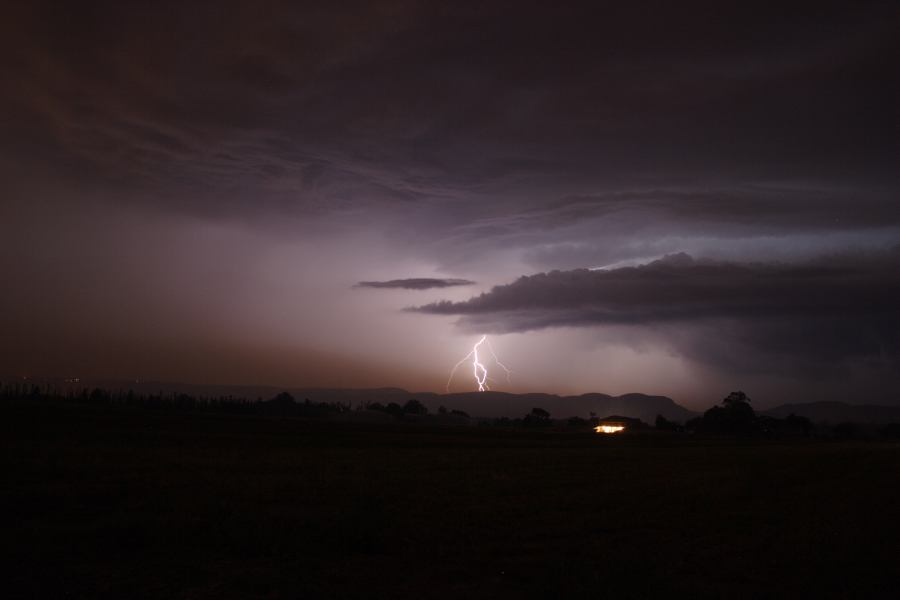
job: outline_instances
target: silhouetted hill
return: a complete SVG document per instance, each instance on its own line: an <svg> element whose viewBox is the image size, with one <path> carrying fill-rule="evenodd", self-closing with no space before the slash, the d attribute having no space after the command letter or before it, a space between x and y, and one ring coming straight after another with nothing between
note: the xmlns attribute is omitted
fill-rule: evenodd
<svg viewBox="0 0 900 600"><path fill-rule="evenodd" d="M392 387L365 389L293 388L266 386L210 385L142 381L82 380L76 382L55 381L51 384L61 390L99 387L112 391L133 391L139 394L167 394L182 393L197 397L225 397L268 400L283 392L289 392L298 403L306 399L317 402L349 404L354 408L364 404L377 402L385 405L394 402L401 405L411 399L419 399L433 414L441 405L450 410L460 410L476 418L522 417L533 408L540 407L550 412L553 418L565 418L573 416L589 417L591 412L598 416L613 414L636 418L652 424L659 413L669 420L682 422L698 415L676 403L671 398L634 393L615 396L599 393L591 393L574 396L563 396L541 393L515 394L495 391L440 394L429 392L414 392Z"/></svg>
<svg viewBox="0 0 900 600"><path fill-rule="evenodd" d="M563 396L541 393L515 394L495 391L440 394L429 392L414 392L392 387L361 389L329 388L286 388L266 386L184 384L167 382L80 379L75 381L58 378L35 378L26 380L7 376L0 382L33 385L60 393L76 392L97 387L114 393L132 390L137 394L152 395L186 394L198 398L226 398L256 400L270 400L282 392L289 392L297 402L338 403L355 408L368 403L403 404L412 399L420 400L434 414L441 405L450 410L460 410L476 418L522 417L533 408L540 407L550 412L552 418L561 419L576 416L587 418L592 413L599 417L614 414L640 419L653 424L657 415L682 423L698 415L674 402L671 398L634 393L615 396L599 393L589 393L576 396ZM849 422L877 425L900 422L900 406L880 405L857 405L834 401L785 404L758 413L777 418L784 418L791 414L805 417L816 423L836 423Z"/></svg>
<svg viewBox="0 0 900 600"><path fill-rule="evenodd" d="M495 391L440 394L428 392L411 392L396 388L380 388L376 389L298 389L289 391L297 398L307 398L315 402L332 402L349 403L354 406L368 402L404 404L409 399L418 399L433 413L442 405L449 410L461 410L475 418L521 417L537 406L550 412L553 418L565 418L573 416L588 417L592 411L598 416L609 414L619 414L636 418L653 423L657 414L661 414L668 419L683 422L697 414L675 403L672 399L662 396L651 396L635 393L616 396L594 393L577 396L563 396L541 393L515 394Z"/></svg>
<svg viewBox="0 0 900 600"><path fill-rule="evenodd" d="M668 419L683 422L697 414L677 404L670 398L662 396L650 396L636 393L614 396L597 393L592 393L575 396L560 396L548 394L512 394L500 392L471 392L465 393L426 396L420 394L419 399L432 409L432 403L442 404L449 409L458 409L479 417L519 417L536 407L543 408L551 413L552 418L564 418L572 416L589 417L591 412L598 416L614 414L641 419L646 422L654 422L657 414L661 414Z"/></svg>
<svg viewBox="0 0 900 600"><path fill-rule="evenodd" d="M900 422L900 406L868 405L853 405L836 401L823 401L799 404L785 404L762 412L762 414L779 418L783 418L791 414L805 417L816 423L840 423L844 422L882 424Z"/></svg>

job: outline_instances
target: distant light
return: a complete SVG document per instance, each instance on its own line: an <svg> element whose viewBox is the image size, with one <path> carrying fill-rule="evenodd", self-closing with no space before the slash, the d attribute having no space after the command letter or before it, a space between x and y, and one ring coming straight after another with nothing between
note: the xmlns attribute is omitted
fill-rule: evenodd
<svg viewBox="0 0 900 600"><path fill-rule="evenodd" d="M603 424L595 427L594 429L597 433L612 434L620 432L624 430L626 426L617 424Z"/></svg>

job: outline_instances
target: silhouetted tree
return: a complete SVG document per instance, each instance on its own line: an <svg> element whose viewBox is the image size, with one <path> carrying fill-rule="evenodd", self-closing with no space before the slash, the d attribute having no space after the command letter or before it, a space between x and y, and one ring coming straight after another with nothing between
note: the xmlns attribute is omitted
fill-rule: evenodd
<svg viewBox="0 0 900 600"><path fill-rule="evenodd" d="M715 406L706 411L697 427L697 431L716 433L749 434L759 430L759 425L755 413L749 403L749 398L741 391L730 393L723 401L721 406Z"/></svg>
<svg viewBox="0 0 900 600"><path fill-rule="evenodd" d="M110 398L110 394L105 390L98 388L94 388L90 393L89 400L93 403L101 404L105 404L109 402ZM34 394L34 391L31 392Z"/></svg>
<svg viewBox="0 0 900 600"><path fill-rule="evenodd" d="M272 404L281 405L294 405L295 401L294 397L290 393L286 392L281 392L272 398L270 401Z"/></svg>
<svg viewBox="0 0 900 600"><path fill-rule="evenodd" d="M296 408L296 403L294 398L289 392L281 392L265 403L265 412L269 414L280 415L282 416L294 413Z"/></svg>
<svg viewBox="0 0 900 600"><path fill-rule="evenodd" d="M774 417L762 415L756 418L758 428L762 434L769 438L780 438L784 428L784 422Z"/></svg>
<svg viewBox="0 0 900 600"><path fill-rule="evenodd" d="M526 415L524 419L523 424L527 426L547 426L551 424L549 412L541 408L536 407L531 410L531 412Z"/></svg>
<svg viewBox="0 0 900 600"><path fill-rule="evenodd" d="M453 415L469 418L469 414L461 410L455 409L454 409L449 413Z"/></svg>
<svg viewBox="0 0 900 600"><path fill-rule="evenodd" d="M580 429L587 428L588 420L578 416L571 416L567 421L567 425L572 428L578 428Z"/></svg>
<svg viewBox="0 0 900 600"><path fill-rule="evenodd" d="M727 407L739 404L741 403L748 404L750 403L750 398L742 391L738 391L734 392L731 392L727 397L723 399L722 404Z"/></svg>
<svg viewBox="0 0 900 600"><path fill-rule="evenodd" d="M391 402L385 407L384 411L396 417L399 417L403 415L403 408L399 404L395 402Z"/></svg>
<svg viewBox="0 0 900 600"><path fill-rule="evenodd" d="M796 415L792 413L784 419L784 428L787 433L798 434L808 437L813 429L813 423L806 417Z"/></svg>
<svg viewBox="0 0 900 600"><path fill-rule="evenodd" d="M655 428L662 431L678 431L680 427L678 423L669 420L660 414L657 414L655 422Z"/></svg>
<svg viewBox="0 0 900 600"><path fill-rule="evenodd" d="M694 432L702 429L703 416L699 416L691 419L685 422L685 428L687 431Z"/></svg>
<svg viewBox="0 0 900 600"><path fill-rule="evenodd" d="M410 399L404 404L403 409L403 413L407 414L416 415L424 415L428 413L428 410L426 406L416 399Z"/></svg>
<svg viewBox="0 0 900 600"><path fill-rule="evenodd" d="M832 429L832 433L837 437L843 439L848 439L856 437L859 432L856 424L849 422L844 422L834 426Z"/></svg>

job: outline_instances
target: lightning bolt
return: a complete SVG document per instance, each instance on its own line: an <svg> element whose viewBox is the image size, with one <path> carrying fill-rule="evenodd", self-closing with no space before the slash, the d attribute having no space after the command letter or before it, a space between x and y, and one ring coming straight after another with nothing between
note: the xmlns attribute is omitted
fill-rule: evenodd
<svg viewBox="0 0 900 600"><path fill-rule="evenodd" d="M490 352L496 364L503 369L506 374L506 378L507 382L511 384L511 375L512 371L505 366L498 358L489 340L488 341L485 335L485 341Z"/></svg>
<svg viewBox="0 0 900 600"><path fill-rule="evenodd" d="M471 358L472 360L473 373L477 386L478 391L485 391L491 389L487 383L489 380L487 368L479 359L478 348L485 343L496 364L503 369L506 374L507 382L511 382L511 370L507 368L504 364L500 362L486 335L483 335L475 344L470 352L459 361L453 368L448 379L446 387L448 394L450 391L450 385L457 370L461 365Z"/></svg>

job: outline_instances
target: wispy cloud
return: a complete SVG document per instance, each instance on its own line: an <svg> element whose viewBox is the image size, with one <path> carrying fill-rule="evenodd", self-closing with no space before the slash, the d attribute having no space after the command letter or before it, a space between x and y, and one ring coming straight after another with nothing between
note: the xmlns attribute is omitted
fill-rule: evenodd
<svg viewBox="0 0 900 600"><path fill-rule="evenodd" d="M393 289L423 290L427 289L474 285L474 281L462 279L426 278L409 278L384 281L361 281L353 287L364 288Z"/></svg>

